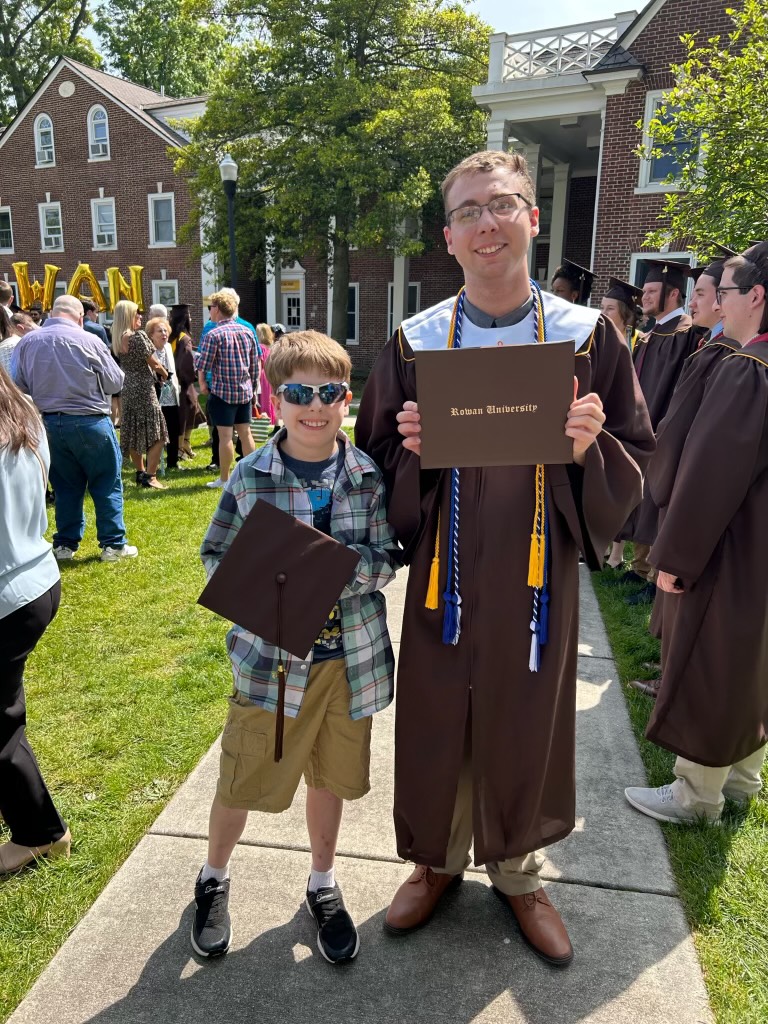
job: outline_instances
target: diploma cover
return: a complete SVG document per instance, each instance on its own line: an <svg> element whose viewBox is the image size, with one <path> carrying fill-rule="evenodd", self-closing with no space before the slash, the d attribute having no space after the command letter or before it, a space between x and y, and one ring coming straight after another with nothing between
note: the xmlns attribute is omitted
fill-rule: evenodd
<svg viewBox="0 0 768 1024"><path fill-rule="evenodd" d="M575 355L575 343L566 341L519 345L415 351L415 362L418 406L421 419L421 464L424 469L572 463L573 459L573 440L565 435L566 416L573 399Z"/></svg>

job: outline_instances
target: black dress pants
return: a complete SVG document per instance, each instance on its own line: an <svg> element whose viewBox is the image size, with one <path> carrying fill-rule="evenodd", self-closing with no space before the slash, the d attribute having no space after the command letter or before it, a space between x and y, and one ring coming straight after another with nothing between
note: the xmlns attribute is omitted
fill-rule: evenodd
<svg viewBox="0 0 768 1024"><path fill-rule="evenodd" d="M169 439L165 449L166 453L166 464L169 469L174 469L178 467L179 444L180 428L179 406L161 406L162 411L165 419Z"/></svg>
<svg viewBox="0 0 768 1024"><path fill-rule="evenodd" d="M56 810L26 736L26 711L23 676L26 660L56 613L60 602L61 586L58 580L53 587L40 597L0 620L0 812L11 832L12 841L20 845L35 847L54 842L65 834L67 827Z"/></svg>

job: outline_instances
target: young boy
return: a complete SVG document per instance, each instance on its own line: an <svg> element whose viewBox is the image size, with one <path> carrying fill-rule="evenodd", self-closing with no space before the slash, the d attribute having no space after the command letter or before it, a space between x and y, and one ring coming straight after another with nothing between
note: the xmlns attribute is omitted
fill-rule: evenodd
<svg viewBox="0 0 768 1024"><path fill-rule="evenodd" d="M239 462L224 492L201 547L201 557L210 578L257 499L264 499L360 553L360 562L305 661L283 652L286 675L284 755L277 764L274 758L278 649L235 624L227 635L235 689L223 736L219 783L210 816L208 858L195 883L196 912L190 941L202 957L226 954L232 938L228 909L230 857L244 829L249 809L277 813L289 808L303 771L307 786L306 812L312 861L305 902L318 927L318 949L329 962L342 963L356 957L360 941L335 881L334 859L344 800L360 799L369 789L371 715L392 701L394 660L385 620L385 602L380 590L391 580L399 563L396 540L386 520L384 488L380 472L340 431L349 406L351 363L345 350L328 336L311 331L289 334L273 347L266 370L283 430L260 449Z"/></svg>

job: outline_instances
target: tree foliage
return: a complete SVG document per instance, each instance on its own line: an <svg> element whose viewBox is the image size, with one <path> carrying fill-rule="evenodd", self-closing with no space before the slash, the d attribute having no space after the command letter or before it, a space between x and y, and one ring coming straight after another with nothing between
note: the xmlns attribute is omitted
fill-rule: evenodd
<svg viewBox="0 0 768 1024"><path fill-rule="evenodd" d="M101 60L90 41L80 34L91 22L88 0L39 0L35 3L24 0L4 0L0 5L0 124L7 124L33 95L58 57L66 55L94 67L101 67Z"/></svg>
<svg viewBox="0 0 768 1024"><path fill-rule="evenodd" d="M213 21L191 17L180 0L107 0L96 8L95 29L102 40L110 66L120 75L138 84L173 97L198 95L207 91L213 75L227 48L230 33L224 25Z"/></svg>
<svg viewBox="0 0 768 1024"><path fill-rule="evenodd" d="M695 35L684 35L685 61L673 67L676 83L649 128L653 146L639 149L639 155L647 159L662 146L675 145L682 154L678 190L668 193L661 217L668 223L647 236L646 243L658 248L672 238L685 239L701 259L713 253L713 242L720 242L740 251L756 239L765 238L768 219L768 79L768 6L764 0L745 0L741 9L727 11L735 26L726 39L716 36L700 45Z"/></svg>
<svg viewBox="0 0 768 1024"><path fill-rule="evenodd" d="M471 97L471 86L486 79L488 28L461 7L441 0L308 0L299 6L292 0L266 0L254 9L246 0L235 0L238 14L254 17L264 32L233 52L223 68L191 146L181 160L192 171L200 210L222 203L216 163L229 150L240 165L238 192L238 247L255 272L264 256L263 246L254 253L254 240L269 237L284 262L312 255L326 261L332 248L334 285L333 333L345 338L350 246L391 247L395 252L414 253L422 247L411 228L425 204L433 200L439 180L456 161L484 144L484 118Z"/></svg>

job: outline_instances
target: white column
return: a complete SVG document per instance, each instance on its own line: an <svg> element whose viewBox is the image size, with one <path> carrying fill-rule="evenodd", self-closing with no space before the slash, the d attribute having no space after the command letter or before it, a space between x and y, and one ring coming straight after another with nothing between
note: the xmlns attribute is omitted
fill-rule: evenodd
<svg viewBox="0 0 768 1024"><path fill-rule="evenodd" d="M597 230L600 201L603 156L604 150L605 128L607 108L605 106L601 111L600 147L598 163L594 213L591 258L591 267L595 268ZM634 276L629 280L634 281Z"/></svg>
<svg viewBox="0 0 768 1024"><path fill-rule="evenodd" d="M266 274L266 297L267 319L269 324L280 322L282 315L281 286L281 268L279 262L270 254L269 245L271 239L267 238Z"/></svg>
<svg viewBox="0 0 768 1024"><path fill-rule="evenodd" d="M555 271L562 261L566 228L570 175L570 165L566 163L559 163L554 165L554 180L548 268L548 280L550 283Z"/></svg>
<svg viewBox="0 0 768 1024"><path fill-rule="evenodd" d="M503 151L507 150L508 134L507 122L503 119L499 120L494 120L492 116L488 123L487 132L487 146L488 150Z"/></svg>
<svg viewBox="0 0 768 1024"><path fill-rule="evenodd" d="M395 255L393 262L393 333L402 322L407 319L408 311L409 258L405 256Z"/></svg>
<svg viewBox="0 0 768 1024"><path fill-rule="evenodd" d="M541 148L539 144L527 144L522 147L522 152L526 159L530 176L533 182L535 192L538 194L540 178ZM533 264L535 240L529 247L528 256L528 263L529 273L533 273L534 269Z"/></svg>

